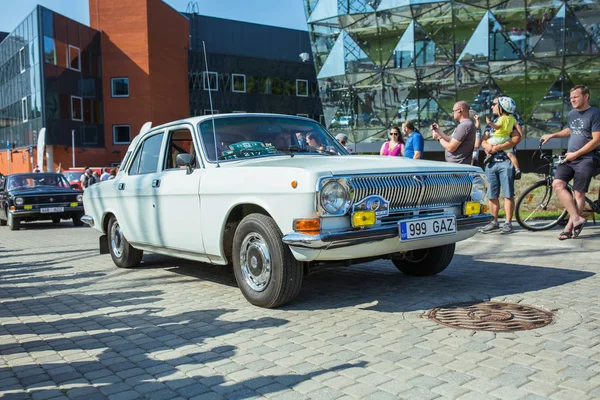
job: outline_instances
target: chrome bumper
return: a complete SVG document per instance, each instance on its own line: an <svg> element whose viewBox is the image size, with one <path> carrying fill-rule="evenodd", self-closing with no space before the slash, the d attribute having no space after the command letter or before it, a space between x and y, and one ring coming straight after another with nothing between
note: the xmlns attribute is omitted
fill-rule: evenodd
<svg viewBox="0 0 600 400"><path fill-rule="evenodd" d="M86 224L90 226L90 227L94 227L94 221L93 217L87 215L83 215L85 216L81 217L81 221Z"/></svg>
<svg viewBox="0 0 600 400"><path fill-rule="evenodd" d="M66 214L75 214L84 212L84 206L78 206L76 207L64 207L64 211L45 213L41 213L39 209L23 210L24 209L11 210L7 211L14 216L18 217L37 216L48 216Z"/></svg>
<svg viewBox="0 0 600 400"><path fill-rule="evenodd" d="M398 224L392 224L385 226L358 230L335 232L326 232L316 235L310 235L298 233L291 233L286 235L282 238L282 242L290 246L313 249L332 249L351 246L399 237ZM494 219L491 215L481 215L463 218L457 218L456 223L458 232L471 230L475 231Z"/></svg>

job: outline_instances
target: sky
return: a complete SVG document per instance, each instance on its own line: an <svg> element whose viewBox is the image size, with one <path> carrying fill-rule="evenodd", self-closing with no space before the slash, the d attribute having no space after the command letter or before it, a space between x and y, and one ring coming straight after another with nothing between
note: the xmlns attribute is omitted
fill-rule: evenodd
<svg viewBox="0 0 600 400"><path fill-rule="evenodd" d="M192 3L197 3L199 14L216 17L255 23L303 30L307 29L303 4L303 0L193 0ZM38 4L89 26L89 17L88 0L0 0L0 31L10 32L16 28L34 8ZM185 12L190 2L189 0L163 0L178 11Z"/></svg>

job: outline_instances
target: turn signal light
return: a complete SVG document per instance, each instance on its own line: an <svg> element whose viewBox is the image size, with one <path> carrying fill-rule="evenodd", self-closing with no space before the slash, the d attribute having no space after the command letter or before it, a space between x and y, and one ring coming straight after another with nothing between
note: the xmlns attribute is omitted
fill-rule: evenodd
<svg viewBox="0 0 600 400"><path fill-rule="evenodd" d="M465 215L479 215L481 211L482 205L481 207L481 203L477 202L467 202L464 204L463 213Z"/></svg>
<svg viewBox="0 0 600 400"><path fill-rule="evenodd" d="M321 229L321 220L318 218L312 218L310 219L298 219L294 221L294 230L297 232L318 233Z"/></svg>
<svg viewBox="0 0 600 400"><path fill-rule="evenodd" d="M25 205L24 208L26 210L32 210L33 208L33 206L31 205Z"/></svg>
<svg viewBox="0 0 600 400"><path fill-rule="evenodd" d="M16 210L16 207L14 206L10 206L9 209L12 210Z"/></svg>
<svg viewBox="0 0 600 400"><path fill-rule="evenodd" d="M71 202L70 205L72 207L76 207L80 204L77 202Z"/></svg>
<svg viewBox="0 0 600 400"><path fill-rule="evenodd" d="M376 224L376 216L375 211L360 211L354 213L352 217L352 221L353 227L360 227L374 225Z"/></svg>
<svg viewBox="0 0 600 400"><path fill-rule="evenodd" d="M317 218L313 219L299 219L294 221L294 230L298 232L319 232L321 228L321 220Z"/></svg>
<svg viewBox="0 0 600 400"><path fill-rule="evenodd" d="M486 205L482 205L481 208L481 212L484 213L488 213L488 206Z"/></svg>

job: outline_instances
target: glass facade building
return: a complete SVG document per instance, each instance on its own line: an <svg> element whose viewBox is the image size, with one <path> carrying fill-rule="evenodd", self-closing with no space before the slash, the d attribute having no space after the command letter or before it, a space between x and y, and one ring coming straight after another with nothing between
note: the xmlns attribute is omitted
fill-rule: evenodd
<svg viewBox="0 0 600 400"><path fill-rule="evenodd" d="M460 1L407 0L305 0L305 7L315 65L323 102L326 123L332 132L343 131L358 143L382 142L388 128L410 118L427 139L431 137L430 124L435 121L446 131L453 130L452 107L456 101L465 99L478 114L489 115L492 98L500 93L512 97L517 103L518 116L523 123L526 137L536 138L547 132L555 132L565 125L570 106L568 92L573 85L586 84L592 92L591 104L600 106L600 31L600 2L593 0L467 0Z"/></svg>
<svg viewBox="0 0 600 400"><path fill-rule="evenodd" d="M71 146L71 131L75 130L76 146L102 147L104 143L102 125L102 95L100 49L100 33L95 30L38 5L28 17L0 43L0 149L29 147L37 143L37 131L46 126L46 144Z"/></svg>

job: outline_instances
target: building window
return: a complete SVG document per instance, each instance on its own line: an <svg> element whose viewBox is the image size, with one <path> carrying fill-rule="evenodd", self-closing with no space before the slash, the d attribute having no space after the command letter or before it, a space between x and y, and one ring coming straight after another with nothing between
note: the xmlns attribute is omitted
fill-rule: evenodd
<svg viewBox="0 0 600 400"><path fill-rule="evenodd" d="M21 101L22 115L22 120L23 122L27 122L28 120L28 102L26 96L24 99L23 97Z"/></svg>
<svg viewBox="0 0 600 400"><path fill-rule="evenodd" d="M214 115L219 114L219 110L213 110L213 111L211 114L211 110L209 109L205 109L204 111L204 115L209 115L214 114L212 113L216 114Z"/></svg>
<svg viewBox="0 0 600 400"><path fill-rule="evenodd" d="M296 96L304 97L308 97L308 82L309 81L305 80L296 79Z"/></svg>
<svg viewBox="0 0 600 400"><path fill-rule="evenodd" d="M113 144L129 144L131 141L131 129L130 125L113 125Z"/></svg>
<svg viewBox="0 0 600 400"><path fill-rule="evenodd" d="M26 52L25 47L22 47L19 51L19 57L20 69L20 73L26 72L25 71L27 67L26 64Z"/></svg>
<svg viewBox="0 0 600 400"><path fill-rule="evenodd" d="M81 71L81 64L80 49L74 46L69 45L68 48L68 58L67 62L68 68L69 68L76 71Z"/></svg>
<svg viewBox="0 0 600 400"><path fill-rule="evenodd" d="M218 91L218 73L216 72L209 72L203 71L203 89L206 90L214 91Z"/></svg>
<svg viewBox="0 0 600 400"><path fill-rule="evenodd" d="M232 74L233 83L232 90L234 92L245 93L246 91L246 76L242 74Z"/></svg>
<svg viewBox="0 0 600 400"><path fill-rule="evenodd" d="M111 93L112 97L129 97L130 93L129 88L129 78L125 77L120 78L111 78Z"/></svg>
<svg viewBox="0 0 600 400"><path fill-rule="evenodd" d="M71 119L75 121L82 121L83 119L83 102L81 97L75 96L71 96Z"/></svg>
<svg viewBox="0 0 600 400"><path fill-rule="evenodd" d="M48 37L44 36L44 62L47 63L51 64L56 65L57 61L56 60L56 56L55 43L53 38Z"/></svg>

